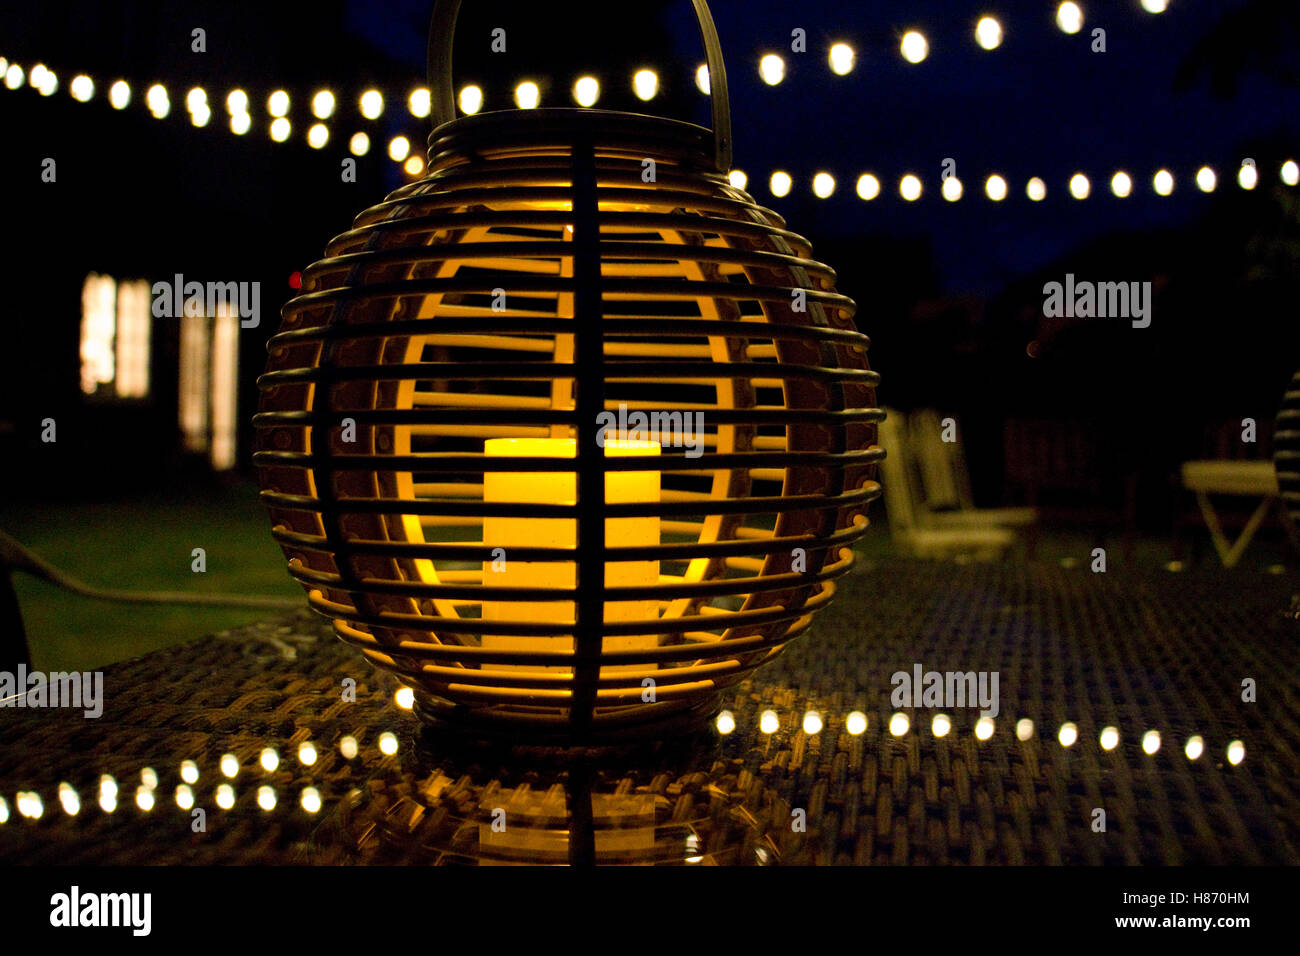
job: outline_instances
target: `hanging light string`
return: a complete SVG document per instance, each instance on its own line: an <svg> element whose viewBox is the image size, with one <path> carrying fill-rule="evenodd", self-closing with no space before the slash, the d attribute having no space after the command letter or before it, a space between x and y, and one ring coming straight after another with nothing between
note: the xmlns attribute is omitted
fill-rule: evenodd
<svg viewBox="0 0 1300 956"><path fill-rule="evenodd" d="M58 76L42 64L35 64L27 75L21 66L0 56L0 77L7 89L18 89L27 82L44 96L53 95L59 88ZM900 38L895 52L909 63L918 64L929 58L930 41L919 27L896 30ZM845 76L854 71L860 52L844 40L835 40L826 47L825 64L835 76ZM1004 39L1004 27L999 19L985 15L974 22L970 37L984 51L998 50ZM1068 0L1058 5L1055 17L1057 29L1070 35L1080 32L1085 24L1085 13L1079 3ZM761 53L756 67L759 77L768 85L777 86L785 77L785 59L775 52ZM363 118L375 120L384 112L386 97L378 89L366 89L355 101ZM642 101L652 100L660 89L656 72L642 68L634 73L631 81L634 92ZM573 99L581 106L593 106L599 97L599 82L595 77L581 76L573 84ZM312 114L322 121L334 114L336 102L333 92L322 88L311 97ZM411 115L425 119L431 111L429 90L417 86L405 99ZM69 93L83 103L94 97L95 85L90 76L78 73L69 83ZM474 85L462 89L459 104L464 114L476 113L482 104L482 91ZM535 105L539 92L535 82L524 80L515 87L515 99L522 108L531 108L524 103ZM125 80L118 79L109 89L110 100L117 109L124 109L131 99L131 88ZM150 109L165 116L169 109L165 86L157 84L150 88ZM281 90L270 95L269 112L273 120L287 117L288 94ZM790 48L800 57L806 49L806 31L796 27L791 33ZM1138 0L1138 7L1150 14L1164 13L1169 0ZM210 107L205 114L206 98L200 97L200 107L190 109L196 126L205 126L211 115ZM696 87L707 96L709 85L707 66L700 64L695 71ZM241 107L231 110L231 117L248 113L248 98L236 89Z"/></svg>
<svg viewBox="0 0 1300 956"><path fill-rule="evenodd" d="M1164 198L1174 193L1177 180L1173 171L1163 167L1140 180L1124 169L1113 172L1105 187L1095 190L1087 173L1075 172L1061 185L1072 198L1081 200L1106 190L1116 198L1127 198L1144 187ZM875 172L861 172L855 179L856 196L866 202L888 194L911 203L921 199L930 191L918 175L909 171L898 179L896 190L890 190ZM1034 203L1048 198L1047 181L1035 175L1014 191L1002 173L993 172L975 182L983 187L975 192L996 203L1019 195ZM333 137L326 121L336 117L340 104L332 91L320 88L307 100L313 122L306 129L308 146L322 150ZM54 72L37 63L25 77L21 66L0 56L0 73L8 90L18 89L27 81L43 95L49 96L59 88ZM289 117L293 100L288 90L278 89L268 94L265 105L269 134L276 143L289 141L293 127ZM223 104L231 132L241 136L253 129L252 102L247 92L237 88L228 93ZM412 138L401 133L390 138L386 153L413 177L424 172L424 159L412 151ZM201 128L211 124L214 112L204 87L189 88L184 101L192 125ZM170 95L165 84L155 83L145 90L145 104L155 119L165 119L171 112ZM361 116L372 121L381 118L386 108L383 94L374 88L365 90L356 100ZM582 106L592 106L599 100L599 81L585 74L574 81L574 97ZM808 178L808 185L815 197L827 200L839 189L835 174L822 170ZM784 170L774 170L768 175L767 190L774 199L786 198L796 186L796 179ZM1242 190L1254 190L1266 177L1249 159L1237 168L1234 180ZM633 89L642 100L656 95L658 78L652 70L642 69L632 75ZM108 87L107 98L114 109L125 110L135 95L127 81L118 79ZM965 182L953 175L938 181L937 194L950 203L967 197ZM478 113L484 102L481 88L467 84L457 98L463 114ZM93 79L81 73L70 80L69 93L80 102L89 102L97 91ZM1202 193L1215 192L1220 176L1210 165L1202 165L1189 178ZM526 80L516 85L516 107L535 108L540 100L540 90L535 82ZM429 116L430 102L428 89L417 87L407 96L407 109L416 118ZM1294 159L1287 159L1276 168L1277 182L1293 187L1300 183L1300 167ZM364 157L371 149L371 134L360 129L347 140L349 153ZM747 190L750 176L737 168L729 173L733 187ZM707 70L701 67L702 87L707 93Z"/></svg>
<svg viewBox="0 0 1300 956"><path fill-rule="evenodd" d="M322 149L332 141L328 121L339 112L340 104L333 91L321 87L307 99L312 119L306 127L306 141L311 148ZM43 96L51 96L60 88L57 74L38 62L25 74L21 65L0 57L0 79L6 89L17 90L27 83ZM266 97L267 131L274 142L288 142L294 130L290 114L293 98L287 90L277 88ZM224 104L231 133L243 136L253 128L252 100L243 89L230 90ZM424 159L412 151L410 137L396 134L388 143L388 156L414 178L424 173ZM206 128L215 114L203 86L189 88L184 101L192 126ZM827 47L826 62L833 73L843 77L854 70L859 55L852 45L837 40ZM1001 46L1005 32L999 19L984 15L975 22L972 37L980 48L991 51ZM921 63L929 54L929 39L918 29L902 31L897 53L910 63ZM367 88L352 101L363 120L376 121L382 117L389 101L377 88ZM1067 35L1080 32L1086 19L1080 4L1066 0L1056 8L1056 26ZM601 86L596 76L580 75L572 85L572 100L581 107L592 107L599 101ZM167 85L154 82L145 92L144 103L156 119L166 119L172 108ZM644 67L631 74L631 86L637 98L648 102L660 92L657 72ZM773 87L785 78L785 62L779 54L768 52L758 60L758 76ZM539 107L543 92L536 82L526 78L515 84L513 97L516 108L529 109ZM479 113L485 102L482 88L471 84L462 87L456 101L463 115ZM414 87L404 99L411 117L428 118L431 106L430 92L426 87ZM126 110L135 93L126 79L116 79L107 89L107 98L113 109ZM865 172L856 177L856 194L868 202L887 192L875 173ZM927 193L926 185L912 172L899 178L897 196L914 203ZM68 93L79 102L89 102L97 93L93 78L79 73L68 82ZM1000 202L1012 195L1007 181L999 172L985 177L982 192L990 201ZM819 171L808 180L816 198L827 199L836 192L836 178L828 171ZM768 189L773 198L782 199L793 190L796 181L782 169L769 174ZM947 202L957 202L967 194L962 180L950 175L939 182L938 193ZM1175 174L1162 167L1148 181L1154 194L1167 197L1174 192ZM1135 188L1131 174L1119 169L1109 179L1110 192L1117 198L1128 198ZM1064 186L1074 199L1086 199L1094 192L1087 174L1075 172ZM1236 181L1243 190L1253 190L1261 180L1254 163L1246 160L1237 171ZM1211 166L1201 166L1192 179L1201 192L1214 192L1219 177ZM1022 195L1033 203L1047 198L1047 184L1040 176L1027 179ZM361 129L348 138L348 151L355 156L365 156L371 148L370 134ZM1300 179L1300 168L1289 158L1276 171L1281 184L1294 187ZM698 65L694 82L701 94L710 94L707 65ZM1149 14L1164 13L1168 0L1139 0L1139 6ZM746 189L749 176L741 170L731 171L731 182L738 189Z"/></svg>

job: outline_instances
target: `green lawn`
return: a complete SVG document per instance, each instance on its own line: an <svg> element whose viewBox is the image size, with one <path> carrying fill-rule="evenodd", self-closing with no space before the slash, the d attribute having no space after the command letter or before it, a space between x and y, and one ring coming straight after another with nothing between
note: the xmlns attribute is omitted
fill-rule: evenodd
<svg viewBox="0 0 1300 956"><path fill-rule="evenodd" d="M128 501L48 504L21 501L0 503L0 528L60 569L92 585L137 590L213 592L279 596L306 600L302 589L289 578L281 553L269 534L270 524L252 483L205 485L201 492ZM278 613L264 609L212 608L181 606L129 605L83 598L20 573L14 578L35 669L50 670L94 668ZM206 550L206 571L198 574L191 570L193 548Z"/></svg>
<svg viewBox="0 0 1300 956"><path fill-rule="evenodd" d="M62 504L0 502L0 528L54 565L92 585L138 590L215 592L285 597L306 602L302 589L290 579L252 483L208 484L166 497L153 496L124 501ZM36 669L46 670L89 669L278 614L273 610L131 605L85 599L18 573L14 578ZM1087 569L1094 544L1088 535L1057 531L1042 533L1034 559L1051 564L1069 559ZM1233 574L1256 574L1294 567L1296 562L1279 532L1264 532ZM1161 569L1171 556L1167 538L1139 538L1130 563L1121 556L1119 538L1106 540L1108 570L1122 574L1126 565ZM878 506L872 509L872 528L857 548L867 559L886 560L894 553ZM1195 566L1217 569L1217 560L1202 530ZM206 550L206 573L193 573L191 553L197 546Z"/></svg>

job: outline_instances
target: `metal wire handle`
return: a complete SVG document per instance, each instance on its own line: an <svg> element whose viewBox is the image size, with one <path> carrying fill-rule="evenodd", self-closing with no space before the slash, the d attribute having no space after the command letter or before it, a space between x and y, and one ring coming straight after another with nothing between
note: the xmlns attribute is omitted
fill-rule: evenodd
<svg viewBox="0 0 1300 956"><path fill-rule="evenodd" d="M434 129L456 118L451 78L452 50L456 21L461 4L460 0L436 0L431 18L428 44L427 77L431 100L431 117ZM732 153L731 121L725 71L719 39L706 0L691 0L701 32L708 67L712 106L712 118L715 147L715 165L719 172L726 174L731 169Z"/></svg>

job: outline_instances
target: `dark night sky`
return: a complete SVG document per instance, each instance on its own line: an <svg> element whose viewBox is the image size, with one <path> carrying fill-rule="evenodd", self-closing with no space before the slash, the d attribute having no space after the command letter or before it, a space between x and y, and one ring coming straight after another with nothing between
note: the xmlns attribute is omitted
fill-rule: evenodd
<svg viewBox="0 0 1300 956"><path fill-rule="evenodd" d="M942 292L993 295L1007 282L1107 233L1186 224L1214 201L1193 188L1191 175L1204 162L1219 170L1221 196L1243 157L1284 155L1297 141L1297 15L1291 15L1281 57L1292 81L1279 83L1259 68L1278 57L1267 48L1279 38L1257 30L1234 96L1214 95L1202 73L1188 89L1175 91L1175 76L1199 43L1213 53L1228 37L1213 32L1225 13L1276 6L1276 0L1175 1L1160 16L1145 13L1137 0L1089 0L1083 31L1069 36L1056 28L1054 1L971 2L819 0L802 4L769 0L715 0L712 6L729 68L738 167L751 174L750 191L814 239L869 234L930 244ZM177 87L204 81L212 90L217 119L207 131L186 128L178 88L173 97L172 133L229 149L232 164L261 161L265 132L240 139L222 131L224 90L230 86L310 88L324 84L350 96L371 81L391 95L382 126L420 142L426 130L402 108L406 91L423 77L429 0L337 0L312 4L163 4L146 1L126 4L55 3L0 12L4 54L28 64L39 58L59 70L65 86L45 105L53 122L81 106L65 102L69 71L86 68L101 82L92 110L109 114L102 95L110 76L165 80ZM643 53L670 43L672 63L656 63L672 96L653 105L707 122L707 101L690 82L702 52L688 2L576 3L563 19L553 15L564 4L470 2L462 13L457 78L507 86L525 70L551 70L557 89L543 105L569 104L567 88L579 69L600 68L608 91ZM857 68L845 78L831 74L824 53L831 40L846 40L858 50ZM984 13L1000 17L1005 37L999 49L984 52L972 39L973 24ZM512 28L508 54L485 60L480 25L499 21ZM915 66L898 55L898 38L910 27L926 33L931 55ZM966 196L954 205L939 197L940 163L953 157ZM770 88L757 78L757 61L765 51L784 54L786 81ZM865 204L852 193L857 176L868 169L883 181L882 197ZM822 168L837 176L838 192L825 202L811 197L809 178ZM786 199L772 198L765 181L774 167L793 174L796 188ZM1009 199L996 205L983 196L982 183L995 170L1011 183ZM211 49L205 58L192 56L184 39L193 24L208 25ZM898 179L906 171L920 175L926 192L916 204L898 198ZM1134 175L1134 195L1123 201L1109 195L1108 178L1119 167ZM1094 196L1082 203L1067 196L1066 183L1076 170L1090 175ZM1171 198L1154 196L1149 177L1167 165L1179 182ZM295 161L332 168L342 150L309 151L297 145ZM1035 205L1024 197L1024 182L1034 174L1047 180L1048 199ZM789 52L792 28L807 30L808 53ZM1092 28L1106 29L1106 53L1091 52ZM396 169L381 164L384 192L402 180ZM122 149L131 148L129 125L119 122ZM1265 184L1277 181L1274 163L1262 165ZM335 146L349 134L339 120Z"/></svg>
<svg viewBox="0 0 1300 956"><path fill-rule="evenodd" d="M940 265L939 278L946 291L991 294L1012 278L1113 230L1158 228L1186 223L1212 200L1194 188L1191 176L1204 163L1218 170L1222 192L1242 160L1273 142L1295 144L1300 127L1300 86L1278 83L1259 69L1274 38L1262 34L1234 97L1216 95L1202 72L1190 88L1175 92L1175 76L1225 14L1252 6L1242 0L1203 3L1173 2L1162 15L1147 14L1136 0L1093 0L1084 4L1084 30L1068 36L1055 25L1056 4L1045 0L981 3L958 0L824 0L803 4L765 0L715 0L711 6L726 56L731 87L736 165L751 174L750 191L805 232L827 237L872 232L929 238ZM384 4L352 2L347 17L364 38L404 62L417 77L424 63L424 38L410 29L428 10L427 0L393 0ZM674 46L680 82L703 56L688 2L662 4ZM825 50L832 41L848 41L859 53L854 72L839 78L826 67ZM930 57L909 65L898 53L898 40L907 29L919 29L929 39ZM973 41L973 24L986 13L1001 19L1003 45L987 52ZM956 204L938 195L940 163L954 157L966 196ZM764 52L781 53L787 62L786 80L775 88L760 82L756 62ZM870 170L882 180L884 193L868 205L851 192L859 173ZM908 171L921 177L927 190L920 201L907 204L897 196L897 180ZM837 177L837 194L825 202L811 198L808 183L823 168ZM787 169L797 181L791 196L776 200L765 185L773 168ZM1010 196L998 205L984 198L981 184L994 171L1009 179ZM1109 176L1122 167L1135 179L1133 195L1123 201L1109 194ZM1157 197L1149 180L1160 167L1169 167L1178 181L1173 197ZM1090 176L1093 197L1081 203L1068 195L1065 184L1077 170ZM1048 199L1035 205L1024 197L1024 182L1036 175L1048 182ZM555 51L557 77L568 74L566 58L581 61L582 45ZM790 30L807 30L808 53L790 54ZM1091 52L1094 27L1106 29L1106 53ZM707 122L704 96L693 94L696 121ZM632 27L630 17L620 36L616 24L608 42L618 44ZM1276 165L1264 168L1266 182L1276 180Z"/></svg>
<svg viewBox="0 0 1300 956"><path fill-rule="evenodd" d="M1199 361L1211 336L1231 402L1270 415L1295 363L1294 253L1283 281L1241 289L1253 237L1271 232L1289 243L1277 163L1300 154L1300 4L1275 0L1172 1L1167 13L1148 15L1136 0L1086 0L1084 30L1068 36L1054 25L1056 2L718 0L711 4L728 65L737 161L756 200L777 210L840 275L839 288L859 302L860 327L873 337L872 360L887 378L889 404L973 407L977 393L994 417L1012 406L1092 416L1096 365L1124 387L1101 393L1117 415L1133 404L1151 415L1183 415L1180 370ZM0 354L0 420L27 421L34 400L81 412L77 360L81 286L88 271L156 278L174 274L261 281L267 320L256 334L241 336L241 408L256 407L256 378L292 273L319 258L327 240L407 178L384 153L388 138L403 132L419 150L428 126L406 110L406 93L423 82L429 0L286 0L276 3L52 2L0 8L0 54L25 66L44 61L61 77L56 96L0 89L0 195L11 218L0 275L9 291L0 309L10 339ZM522 75L550 83L542 104L569 106L572 79L588 69L602 77L601 108L636 108L706 123L708 102L692 81L703 51L687 2L467 3L457 39L455 81L483 84L489 109L510 108L509 91ZM1117 281L1173 276L1153 331L1127 336L1096 323L1063 336L1041 326L1041 284L1076 265ZM340 98L327 149L312 150L304 142L310 93L324 85ZM267 137L266 95L282 85L294 94L292 140L276 145ZM225 95L233 87L247 88L254 107L254 131L238 138L226 127ZM349 135L363 127L375 144L350 185L339 180ZM647 108L626 89L633 67L658 67L664 93ZM183 95L195 83L207 88L214 120L201 130L187 122ZM999 49L984 52L973 40L974 23L984 13L998 16L1006 35ZM141 106L146 85L162 80L171 92L172 114L160 123ZM830 72L825 50L839 39L857 48L857 67L845 78ZM370 84L384 90L388 108L374 123L359 117L355 97ZM904 62L897 41L908 28L925 33L931 53L920 65ZM788 75L776 88L761 83L756 64L766 51L784 55ZM1224 64L1237 87L1226 94L1212 89L1206 69L1179 72L1199 59ZM952 204L939 195L943 158L953 158L966 195ZM105 103L107 86L120 75L132 81L134 102L120 113ZM1247 195L1234 184L1244 156L1258 160L1262 187ZM96 96L84 105L68 96L68 82L80 70L96 78ZM855 197L854 183L863 170L879 176L883 194L869 204ZM809 179L820 169L835 174L839 190L827 201L812 197ZM983 182L994 170L1008 178L1011 194L1000 204L984 198ZM898 197L898 179L908 171L920 176L926 192L915 204ZM779 200L766 187L774 167L794 175L795 191ZM1178 178L1171 198L1154 196L1150 176L1164 165ZM1191 180L1202 163L1219 171L1219 189L1207 197ZM174 426L174 412L161 400L138 431ZM1121 167L1135 180L1130 199L1112 197L1108 178ZM1065 183L1078 170L1090 176L1092 198L1070 199ZM59 186L41 186L39 172L44 157L59 157ZM1047 201L1032 204L1023 193L1030 175L1047 180ZM1204 414L1228 401L1214 388L1194 392ZM489 30L508 27L508 53L488 53ZM208 29L208 53L190 51L190 29ZM789 52L793 28L807 30L807 53ZM1106 53L1092 53L1092 28L1106 29ZM1219 315L1231 309L1234 335L1223 336ZM159 340L158 368L175 365ZM932 301L956 296L956 311Z"/></svg>

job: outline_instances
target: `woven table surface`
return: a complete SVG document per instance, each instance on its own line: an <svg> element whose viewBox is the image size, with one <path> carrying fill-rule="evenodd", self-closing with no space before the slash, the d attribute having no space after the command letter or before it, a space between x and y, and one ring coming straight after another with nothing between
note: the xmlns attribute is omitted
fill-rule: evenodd
<svg viewBox="0 0 1300 956"><path fill-rule="evenodd" d="M397 685L335 639L328 623L306 611L195 641L106 668L104 716L86 720L80 710L0 709L0 791L10 813L0 828L0 859L10 864L353 863L465 864L503 862L734 864L1296 864L1300 845L1300 672L1291 575L1068 570L1039 564L955 565L900 561L863 563L841 582L836 601L783 656L726 694L735 727L622 750L547 752L484 747L424 733L416 717L393 702ZM925 670L999 673L999 712L986 739L976 737L977 707L901 708L911 725L900 737L890 733L892 674ZM185 759L199 768L192 792L204 826L175 799ZM135 801L146 766L158 776L150 810ZM98 802L104 773L117 782L117 807L109 813ZM40 796L40 818L19 813L19 791ZM61 782L76 790L81 809L70 816L60 800ZM865 733L849 734L845 719L856 710L867 716ZM299 802L304 788L315 788L322 805L313 814ZM1193 734L1204 738L1204 753L1191 761L1183 746ZM1077 726L1077 743L1063 747L1057 732L1067 721ZM1105 726L1118 729L1118 744L1107 751L1098 741ZM276 750L279 765L269 772L258 761L265 747ZM1234 766L1226 756L1230 741L1243 743L1245 758ZM218 769L225 753L240 762L233 780ZM937 737L930 722L941 711L952 729ZM234 806L220 808L217 787L233 789ZM774 733L759 729L768 709L780 720ZM821 716L820 732L803 730L809 710ZM1152 729L1162 742L1152 755L1141 744ZM308 740L319 756L308 766L298 756ZM1255 702L1242 700L1245 679L1255 681ZM355 701L343 699L347 678L356 681Z"/></svg>

